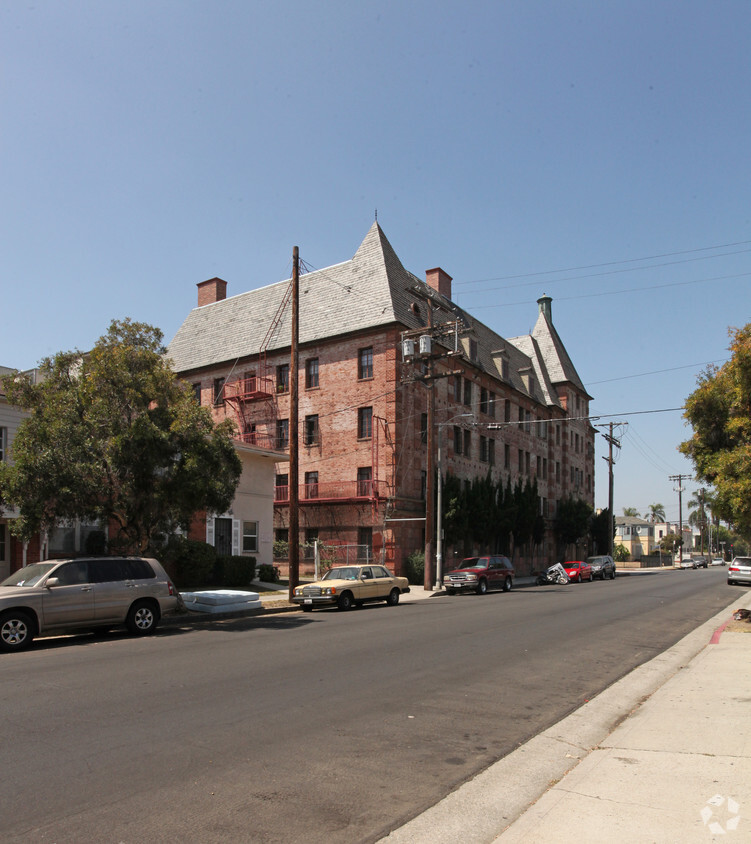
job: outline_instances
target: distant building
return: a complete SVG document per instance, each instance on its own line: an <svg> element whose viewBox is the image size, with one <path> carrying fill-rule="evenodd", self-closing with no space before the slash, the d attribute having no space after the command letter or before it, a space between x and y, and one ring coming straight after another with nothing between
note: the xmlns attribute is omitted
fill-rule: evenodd
<svg viewBox="0 0 751 844"><path fill-rule="evenodd" d="M401 572L407 555L423 548L427 467L428 415L427 356L431 354L435 373L435 437L442 442L443 468L467 483L490 472L493 479L535 480L547 529L542 547L514 561L521 572L556 556L551 527L560 501L568 496L594 502L594 430L588 418L590 399L553 324L551 298L542 296L533 332L506 340L451 301L451 278L441 267L428 270L424 281L406 270L376 222L351 260L303 275L300 282L299 382L299 541L351 546L357 556L376 557ZM198 307L189 313L167 350L180 377L192 384L201 403L211 408L216 420L228 416L237 421L239 443L286 453L290 435L290 281L284 281L227 298L227 282L216 277L198 285ZM289 466L280 459L275 470L274 530L276 540L289 541ZM212 541L211 516L205 534Z"/></svg>

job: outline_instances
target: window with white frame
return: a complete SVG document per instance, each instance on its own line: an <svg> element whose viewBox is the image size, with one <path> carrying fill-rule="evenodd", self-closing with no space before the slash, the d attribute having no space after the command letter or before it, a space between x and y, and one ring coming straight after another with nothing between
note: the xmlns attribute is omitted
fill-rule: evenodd
<svg viewBox="0 0 751 844"><path fill-rule="evenodd" d="M7 427L0 427L0 462L4 462L6 460L7 446Z"/></svg>
<svg viewBox="0 0 751 844"><path fill-rule="evenodd" d="M258 553L258 521L243 521L242 550L244 554Z"/></svg>

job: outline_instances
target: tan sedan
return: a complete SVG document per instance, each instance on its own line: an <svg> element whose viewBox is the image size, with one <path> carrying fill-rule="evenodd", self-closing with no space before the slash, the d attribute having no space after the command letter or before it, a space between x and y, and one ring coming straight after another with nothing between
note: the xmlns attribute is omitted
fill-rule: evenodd
<svg viewBox="0 0 751 844"><path fill-rule="evenodd" d="M343 611L368 602L383 601L392 606L398 604L400 595L410 591L407 578L395 576L384 567L379 565L351 565L331 568L321 580L295 588L292 600L305 611L311 611L318 606L336 606Z"/></svg>

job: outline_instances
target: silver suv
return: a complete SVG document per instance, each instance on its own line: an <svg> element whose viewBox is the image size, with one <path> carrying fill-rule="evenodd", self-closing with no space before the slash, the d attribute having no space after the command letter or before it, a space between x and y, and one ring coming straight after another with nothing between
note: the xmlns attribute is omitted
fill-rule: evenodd
<svg viewBox="0 0 751 844"><path fill-rule="evenodd" d="M152 633L163 615L174 612L178 606L178 595L162 566L155 559L135 557L103 557L47 561L29 565L17 571L0 584L0 651L20 651L29 646L34 637L64 631L123 625L135 636Z"/></svg>
<svg viewBox="0 0 751 844"><path fill-rule="evenodd" d="M606 578L615 579L616 573L615 563L610 555L588 556L586 562L591 566L593 578L598 578L605 580Z"/></svg>

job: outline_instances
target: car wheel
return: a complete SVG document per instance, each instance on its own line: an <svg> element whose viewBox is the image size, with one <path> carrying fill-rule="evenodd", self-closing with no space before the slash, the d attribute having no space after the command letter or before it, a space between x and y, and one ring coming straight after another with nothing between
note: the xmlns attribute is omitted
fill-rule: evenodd
<svg viewBox="0 0 751 844"><path fill-rule="evenodd" d="M488 590L487 582L485 579L481 579L478 584L476 589L476 593L482 595L486 594Z"/></svg>
<svg viewBox="0 0 751 844"><path fill-rule="evenodd" d="M593 576L591 572L590 571L589 577L588 579L590 583L593 582Z"/></svg>
<svg viewBox="0 0 751 844"><path fill-rule="evenodd" d="M400 597L400 593L397 588L393 588L390 592L386 600L386 601L389 606L396 606L399 602Z"/></svg>
<svg viewBox="0 0 751 844"><path fill-rule="evenodd" d="M32 619L25 613L18 611L11 611L0 616L0 650L8 652L23 650L29 646L34 638L35 628Z"/></svg>
<svg viewBox="0 0 751 844"><path fill-rule="evenodd" d="M354 603L352 594L349 592L343 592L339 597L337 601L337 606L339 610L347 611L351 609Z"/></svg>
<svg viewBox="0 0 751 844"><path fill-rule="evenodd" d="M159 620L159 614L157 609L151 602L145 601L139 601L134 604L129 611L126 621L126 626L130 633L134 635L147 635L153 632L157 625Z"/></svg>
<svg viewBox="0 0 751 844"><path fill-rule="evenodd" d="M507 592L511 591L512 587L512 581L511 577L506 577L504 581L503 588L503 592Z"/></svg>

